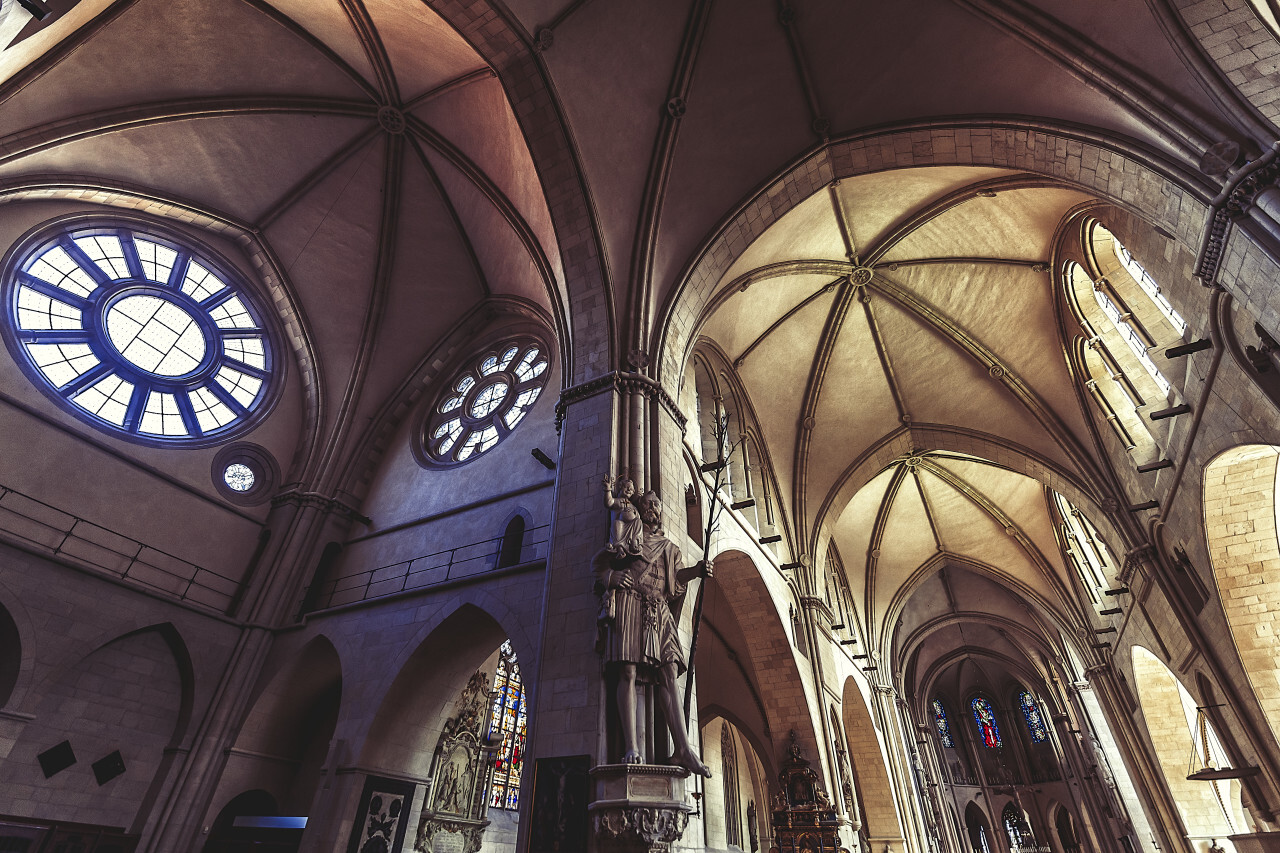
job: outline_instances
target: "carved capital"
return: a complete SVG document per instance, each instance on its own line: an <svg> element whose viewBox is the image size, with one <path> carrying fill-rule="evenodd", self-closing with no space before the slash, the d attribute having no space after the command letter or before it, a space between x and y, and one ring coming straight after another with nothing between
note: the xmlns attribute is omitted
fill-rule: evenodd
<svg viewBox="0 0 1280 853"><path fill-rule="evenodd" d="M616 390L622 393L640 393L657 402L671 415L682 433L686 428L687 418L680 410L678 403L654 380L641 374L613 371L609 373L565 390L556 405L555 424L558 433L566 415L568 406L575 402L580 401L610 390Z"/></svg>
<svg viewBox="0 0 1280 853"><path fill-rule="evenodd" d="M1136 574L1139 566L1143 564L1150 565L1156 561L1156 551L1152 545L1143 545L1126 552L1118 579L1122 585L1129 585Z"/></svg>

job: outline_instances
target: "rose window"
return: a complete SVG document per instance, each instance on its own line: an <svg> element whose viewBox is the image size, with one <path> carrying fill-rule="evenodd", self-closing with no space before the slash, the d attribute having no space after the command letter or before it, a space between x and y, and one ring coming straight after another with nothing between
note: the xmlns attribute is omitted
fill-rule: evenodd
<svg viewBox="0 0 1280 853"><path fill-rule="evenodd" d="M427 426L424 444L432 461L443 464L456 464L470 460L490 449L511 432L532 407L545 387L549 362L542 345L531 340L508 342L479 356L454 377L433 410Z"/></svg>
<svg viewBox="0 0 1280 853"><path fill-rule="evenodd" d="M272 350L269 335L246 289L217 264L178 241L127 227L67 229L38 243L7 270L5 282L9 311L5 338L11 352L38 386L64 409L100 429L146 444L213 443L245 429L262 410L272 383Z"/></svg>

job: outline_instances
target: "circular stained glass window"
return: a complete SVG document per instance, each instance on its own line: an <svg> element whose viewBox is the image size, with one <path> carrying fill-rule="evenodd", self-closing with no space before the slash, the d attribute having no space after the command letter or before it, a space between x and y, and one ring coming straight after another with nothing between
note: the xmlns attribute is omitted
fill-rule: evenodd
<svg viewBox="0 0 1280 853"><path fill-rule="evenodd" d="M5 342L30 376L64 408L100 428L142 443L213 443L241 431L261 412L272 383L271 339L246 289L220 265L177 240L129 227L64 229L38 240L6 269L5 285L9 310Z"/></svg>
<svg viewBox="0 0 1280 853"><path fill-rule="evenodd" d="M461 463L477 457L494 446L514 429L533 406L545 387L549 362L544 346L530 338L507 342L478 356L454 376L434 407L427 424L423 443L431 460L444 465Z"/></svg>
<svg viewBox="0 0 1280 853"><path fill-rule="evenodd" d="M229 465L224 469L223 478L226 485L235 492L243 493L252 490L257 478L252 468L245 464L238 462Z"/></svg>

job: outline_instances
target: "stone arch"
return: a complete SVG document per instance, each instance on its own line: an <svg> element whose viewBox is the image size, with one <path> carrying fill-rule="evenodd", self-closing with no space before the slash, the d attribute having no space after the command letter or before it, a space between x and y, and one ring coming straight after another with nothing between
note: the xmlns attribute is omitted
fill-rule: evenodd
<svg viewBox="0 0 1280 853"><path fill-rule="evenodd" d="M563 264L564 317L558 317L572 343L561 350L566 387L608 372L619 360L614 300L594 215L594 206L588 198L563 115L528 36L500 9L485 1L467 4L432 2L431 7L467 40L496 73L505 90L535 166L558 240L560 257L575 261ZM598 320L602 310L607 321Z"/></svg>
<svg viewBox="0 0 1280 853"><path fill-rule="evenodd" d="M17 624L4 605L0 602L0 708L4 707L14 693L23 670L24 660L21 637Z"/></svg>
<svg viewBox="0 0 1280 853"><path fill-rule="evenodd" d="M848 677L844 685L841 709L850 762L862 818L862 831L878 850L887 842L899 850L903 843L904 824L896 803L895 790L880 739L881 735L874 722L859 684L853 677Z"/></svg>
<svg viewBox="0 0 1280 853"><path fill-rule="evenodd" d="M765 182L754 196L743 201L702 244L679 278L679 284L660 312L652 351L659 354L659 374L663 382L676 382L720 279L745 248L790 210L835 180L876 172L930 165L989 166L1017 169L1051 178L1142 213L1152 223L1173 234L1188 247L1195 247L1208 205L1203 179L1159 162L1145 154L1093 136L1040 123L999 121L901 126L834 140L805 154Z"/></svg>
<svg viewBox="0 0 1280 853"><path fill-rule="evenodd" d="M1142 646L1134 645L1132 651L1134 681L1149 739L1182 822L1186 837L1196 850L1206 850L1214 838L1227 845L1226 837L1247 828L1234 822L1244 820L1238 806L1238 793L1231 790L1232 785L1219 782L1195 782L1187 779L1191 756L1195 747L1191 731L1196 719L1196 701L1168 667L1155 655ZM1229 800L1235 795L1235 804Z"/></svg>
<svg viewBox="0 0 1280 853"><path fill-rule="evenodd" d="M799 687L802 683L796 656L784 620L785 616L753 560L742 551L732 550L715 555L715 589L727 604L732 617L743 628L746 656L745 670L753 676L765 724L771 733L778 734L794 730L801 748L809 755L822 755L818 735L819 723L815 721ZM774 749L780 753L784 746L780 739L774 739Z"/></svg>
<svg viewBox="0 0 1280 853"><path fill-rule="evenodd" d="M331 742L338 719L343 690L342 666L337 651L327 637L318 636L262 678L259 691L227 759L215 796L211 800L208 817L216 816L236 796L250 789L260 789L271 795L285 815L309 815L325 769L331 764Z"/></svg>
<svg viewBox="0 0 1280 853"><path fill-rule="evenodd" d="M0 779L0 796L14 813L50 819L107 825L126 825L137 832L146 818L171 764L172 748L182 743L190 717L193 691L191 661L175 628L167 623L127 632L101 644L40 684L32 698L35 716L22 731L7 759L5 779ZM64 741L70 744L75 762L46 778L37 756ZM118 754L118 770L99 783L94 765L103 760L109 766ZM28 793L38 787L61 792L53 802L36 802Z"/></svg>
<svg viewBox="0 0 1280 853"><path fill-rule="evenodd" d="M473 604L463 604L455 609L418 642L406 659L394 671L394 680L376 704L376 713L366 714L371 721L358 748L358 765L372 772L383 771L395 775L424 779L429 776L433 754L444 723L457 697L473 674L508 637L502 626L488 613Z"/></svg>
<svg viewBox="0 0 1280 853"><path fill-rule="evenodd" d="M991 825L982 809L976 802L970 801L965 810L965 825L969 839L971 849L976 853L997 853L996 839L992 832ZM981 836L985 832L985 839Z"/></svg>
<svg viewBox="0 0 1280 853"><path fill-rule="evenodd" d="M1280 740L1280 651L1275 634L1280 625L1280 610L1273 605L1280 595L1280 542L1277 538L1277 465L1280 460L1280 447L1254 444L1235 447L1220 454L1205 468L1203 497L1206 540L1216 588L1241 664L1273 733Z"/></svg>

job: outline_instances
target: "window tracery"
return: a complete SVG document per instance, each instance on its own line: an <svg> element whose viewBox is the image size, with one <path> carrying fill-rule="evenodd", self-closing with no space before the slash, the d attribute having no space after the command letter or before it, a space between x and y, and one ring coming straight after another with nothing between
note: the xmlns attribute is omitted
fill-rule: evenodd
<svg viewBox="0 0 1280 853"><path fill-rule="evenodd" d="M542 344L530 338L521 338L507 341L476 356L454 376L434 407L426 425L424 444L429 458L437 464L454 465L479 457L509 435L531 409L544 389L548 378L549 359Z"/></svg>
<svg viewBox="0 0 1280 853"><path fill-rule="evenodd" d="M29 377L64 410L102 430L143 444L208 444L244 430L262 411L274 384L273 346L262 315L242 282L185 241L130 226L78 226L48 230L4 272L9 317L5 327L6 343Z"/></svg>
<svg viewBox="0 0 1280 853"><path fill-rule="evenodd" d="M494 771L490 787L489 807L516 810L519 805L520 778L523 765L527 719L527 710L520 670L509 640L502 645L494 678L494 689L489 726L489 742L500 744L494 760Z"/></svg>

